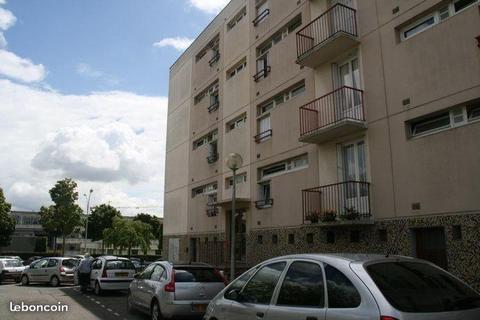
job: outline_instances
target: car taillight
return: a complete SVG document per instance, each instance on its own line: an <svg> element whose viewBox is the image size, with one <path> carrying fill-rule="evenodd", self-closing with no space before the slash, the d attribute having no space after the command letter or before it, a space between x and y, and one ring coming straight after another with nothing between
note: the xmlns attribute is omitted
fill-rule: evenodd
<svg viewBox="0 0 480 320"><path fill-rule="evenodd" d="M164 290L167 292L175 292L175 270L172 270L171 281L167 284L165 285Z"/></svg>
<svg viewBox="0 0 480 320"><path fill-rule="evenodd" d="M390 316L382 316L381 315L380 320L399 320L395 318Z"/></svg>
<svg viewBox="0 0 480 320"><path fill-rule="evenodd" d="M215 272L222 280L225 286L227 286L229 282L228 281L218 270L215 270Z"/></svg>
<svg viewBox="0 0 480 320"><path fill-rule="evenodd" d="M108 276L107 277L107 272L106 268L104 268L102 274L102 278L107 278Z"/></svg>

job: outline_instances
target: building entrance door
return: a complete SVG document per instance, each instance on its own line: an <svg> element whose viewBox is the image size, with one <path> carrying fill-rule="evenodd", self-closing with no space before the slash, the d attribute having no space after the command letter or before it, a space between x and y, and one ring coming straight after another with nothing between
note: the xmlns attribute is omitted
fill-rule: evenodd
<svg viewBox="0 0 480 320"><path fill-rule="evenodd" d="M448 267L446 249L445 231L443 227L434 227L432 228L421 228L413 230L414 234L415 240L416 257L418 258L427 260L445 269Z"/></svg>
<svg viewBox="0 0 480 320"><path fill-rule="evenodd" d="M190 257L190 261L192 262L196 262L197 260L197 238L190 238L190 251L189 249Z"/></svg>
<svg viewBox="0 0 480 320"><path fill-rule="evenodd" d="M241 210L237 210L237 214L235 216L235 258L237 262L246 262L246 216L245 211ZM227 213L227 220L226 218L227 226L226 230L229 230L228 235L228 241L230 244L230 228L231 224L230 223L231 215L232 211L230 209ZM227 249L230 250L230 248Z"/></svg>

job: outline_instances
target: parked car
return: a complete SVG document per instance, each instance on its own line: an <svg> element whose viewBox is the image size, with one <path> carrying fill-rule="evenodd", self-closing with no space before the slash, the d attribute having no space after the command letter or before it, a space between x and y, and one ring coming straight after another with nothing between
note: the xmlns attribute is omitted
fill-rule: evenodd
<svg viewBox="0 0 480 320"><path fill-rule="evenodd" d="M338 320L369 320L373 319L388 320L443 320L449 319L476 320L480 319L480 296L474 290L452 275L431 263L418 259L395 256L348 254L305 254L275 258L262 263L251 269L232 282L228 287L216 296L208 306L204 320L235 320L251 319L274 320L302 320L309 319Z"/></svg>
<svg viewBox="0 0 480 320"><path fill-rule="evenodd" d="M90 279L90 287L93 288L96 295L101 295L104 290L128 290L130 284L134 278L135 273L136 273L134 264L129 259L120 257L110 256L102 256L95 259L92 263L92 269Z"/></svg>
<svg viewBox="0 0 480 320"><path fill-rule="evenodd" d="M74 275L74 271L79 262L79 259L64 257L49 257L34 261L23 271L21 278L22 285L27 285L33 282L50 283L51 286L57 286L63 283L73 283Z"/></svg>
<svg viewBox="0 0 480 320"><path fill-rule="evenodd" d="M22 263L21 260L16 259L4 258L0 258L0 284L5 280L11 279L15 281L16 283L20 282L21 277L22 273L25 268Z"/></svg>
<svg viewBox="0 0 480 320"><path fill-rule="evenodd" d="M152 319L168 319L173 317L184 318L197 318L201 319L205 312L208 304L213 297L225 287L226 281L216 269L209 265L205 264L178 264L165 261L151 263L142 273L136 275L130 286L128 293L127 304L129 311L133 309L137 309L150 315Z"/></svg>
<svg viewBox="0 0 480 320"><path fill-rule="evenodd" d="M136 273L138 273L144 270L146 266L144 261L138 258L130 258L130 259L134 265L136 270Z"/></svg>
<svg viewBox="0 0 480 320"><path fill-rule="evenodd" d="M26 263L26 265L29 265L35 261L39 260L43 258L42 256L31 256L33 257L29 257Z"/></svg>

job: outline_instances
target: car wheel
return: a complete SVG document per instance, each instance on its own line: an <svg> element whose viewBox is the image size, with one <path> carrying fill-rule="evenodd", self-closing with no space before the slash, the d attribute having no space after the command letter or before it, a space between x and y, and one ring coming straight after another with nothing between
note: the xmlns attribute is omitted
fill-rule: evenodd
<svg viewBox="0 0 480 320"><path fill-rule="evenodd" d="M99 284L99 282L96 282L95 284L94 291L95 295L100 296L102 295L102 290Z"/></svg>
<svg viewBox="0 0 480 320"><path fill-rule="evenodd" d="M159 305L156 299L152 302L151 311L151 319L154 320L161 320L163 319Z"/></svg>
<svg viewBox="0 0 480 320"><path fill-rule="evenodd" d="M19 277L17 278L15 278L15 283L20 283L21 282L21 278Z"/></svg>
<svg viewBox="0 0 480 320"><path fill-rule="evenodd" d="M27 275L23 275L21 279L21 280L22 285L26 285L25 286L29 284L29 280Z"/></svg>
<svg viewBox="0 0 480 320"><path fill-rule="evenodd" d="M52 278L50 280L50 284L52 287L56 287L59 286L60 282L57 276L52 276Z"/></svg>

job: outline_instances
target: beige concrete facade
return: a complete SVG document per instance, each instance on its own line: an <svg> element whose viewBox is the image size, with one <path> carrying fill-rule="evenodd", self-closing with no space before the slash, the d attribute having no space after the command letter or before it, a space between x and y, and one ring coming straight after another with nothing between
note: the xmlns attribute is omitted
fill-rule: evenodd
<svg viewBox="0 0 480 320"><path fill-rule="evenodd" d="M231 191L231 174L223 162L227 154L235 151L243 157L243 166L238 171L237 190L244 223L239 230L238 259L250 266L278 251L272 237L278 234L278 242L288 241L288 230L298 235L309 229L321 236L330 231L345 234L351 232L351 247L342 242L341 251L380 251L389 246L368 244L383 228L391 246L397 236L410 240L410 249L399 248L399 252L434 259L446 259L445 267L452 267L451 252L459 244L451 245L452 227L445 222L460 221L453 236L459 241L478 236L480 227L467 222L478 221L480 180L480 49L476 37L480 36L480 0L461 8L456 1L422 0L395 1L391 0L268 0L266 5L256 0L233 0L211 23L171 68L166 168L164 228L166 257L182 259L201 259L211 243L228 239ZM440 246L440 258L423 242L425 237L433 239L434 247ZM301 251L304 245L285 245L284 254ZM443 229L444 239L432 230L431 226ZM323 241L318 250L335 251L335 246L326 248ZM455 264L455 272L462 275L462 268ZM406 221L404 227L399 229L397 221ZM214 215L205 212L215 207ZM334 219L324 218L331 212ZM218 100L218 107L209 109Z"/></svg>

